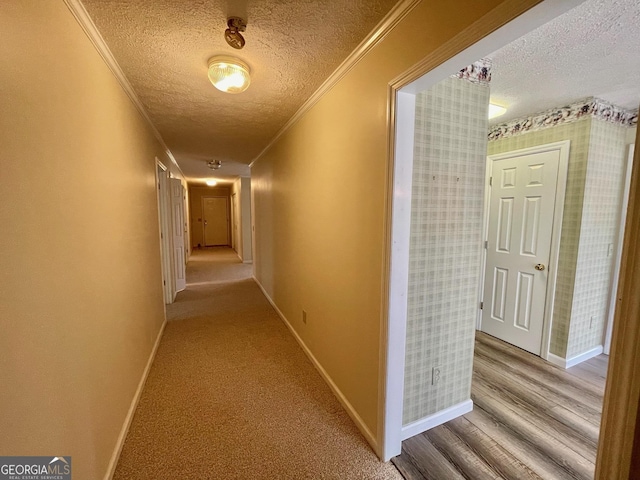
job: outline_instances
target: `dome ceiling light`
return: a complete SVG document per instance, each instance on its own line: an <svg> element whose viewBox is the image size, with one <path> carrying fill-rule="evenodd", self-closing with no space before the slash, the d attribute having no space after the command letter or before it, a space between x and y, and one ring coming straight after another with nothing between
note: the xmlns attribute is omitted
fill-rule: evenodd
<svg viewBox="0 0 640 480"><path fill-rule="evenodd" d="M505 107L495 104L491 103L489 105L488 116L489 120L505 114L507 110Z"/></svg>
<svg viewBox="0 0 640 480"><path fill-rule="evenodd" d="M250 70L247 64L236 58L227 56L215 56L210 59L208 63L208 76L210 81L218 90L229 93L240 93L246 90L250 84Z"/></svg>

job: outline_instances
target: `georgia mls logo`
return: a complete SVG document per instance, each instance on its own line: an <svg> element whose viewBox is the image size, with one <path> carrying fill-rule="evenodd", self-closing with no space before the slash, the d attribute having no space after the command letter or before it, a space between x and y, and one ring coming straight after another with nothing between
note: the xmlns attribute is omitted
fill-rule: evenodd
<svg viewBox="0 0 640 480"><path fill-rule="evenodd" d="M71 480L71 456L64 457L62 456L48 457L23 456L17 456L13 457L0 457L0 480Z"/></svg>

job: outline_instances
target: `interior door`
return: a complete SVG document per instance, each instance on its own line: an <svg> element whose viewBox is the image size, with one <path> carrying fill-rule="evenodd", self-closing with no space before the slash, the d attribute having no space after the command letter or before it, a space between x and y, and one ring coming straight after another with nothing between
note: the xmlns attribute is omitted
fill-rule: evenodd
<svg viewBox="0 0 640 480"><path fill-rule="evenodd" d="M174 275L175 273L176 292L186 289L186 272L185 239L184 241L185 231L184 192L184 187L179 179L170 178L171 196L172 239L172 249L175 268Z"/></svg>
<svg viewBox="0 0 640 480"><path fill-rule="evenodd" d="M205 246L221 246L229 244L229 228L228 197L203 197L204 242Z"/></svg>
<svg viewBox="0 0 640 480"><path fill-rule="evenodd" d="M237 213L236 194L234 193L231 197L231 221L232 225L231 230L231 245L233 249L237 252L238 251L237 246L237 223L236 219L237 217Z"/></svg>
<svg viewBox="0 0 640 480"><path fill-rule="evenodd" d="M556 192L560 159L560 149L534 153L518 153L491 157L491 189L489 203L488 235L482 319L482 331L537 355L541 353L543 328Z"/></svg>

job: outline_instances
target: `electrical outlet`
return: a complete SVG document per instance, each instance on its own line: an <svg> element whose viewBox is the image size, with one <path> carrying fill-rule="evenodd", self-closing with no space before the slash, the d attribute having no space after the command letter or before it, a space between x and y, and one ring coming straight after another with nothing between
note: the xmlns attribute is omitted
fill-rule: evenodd
<svg viewBox="0 0 640 480"><path fill-rule="evenodd" d="M441 374L441 367L439 366L434 366L432 369L432 385L436 385L439 382Z"/></svg>
<svg viewBox="0 0 640 480"><path fill-rule="evenodd" d="M302 310L302 320L304 324L307 324L307 312L304 310Z"/></svg>
<svg viewBox="0 0 640 480"><path fill-rule="evenodd" d="M613 243L609 243L611 244L608 244L607 256L609 257L612 256L614 250L614 246Z"/></svg>

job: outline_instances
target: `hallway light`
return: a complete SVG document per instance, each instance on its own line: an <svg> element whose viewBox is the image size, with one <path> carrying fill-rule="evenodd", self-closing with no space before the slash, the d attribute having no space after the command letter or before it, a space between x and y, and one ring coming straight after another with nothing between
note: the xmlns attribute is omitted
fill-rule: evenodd
<svg viewBox="0 0 640 480"><path fill-rule="evenodd" d="M240 93L246 90L250 84L250 70L247 64L233 57L225 56L217 56L211 58L208 63L208 76L210 81L218 90L229 93Z"/></svg>
<svg viewBox="0 0 640 480"><path fill-rule="evenodd" d="M207 186L215 186L217 185L217 181L213 180L207 180L206 183Z"/></svg>
<svg viewBox="0 0 640 480"><path fill-rule="evenodd" d="M489 105L488 116L489 120L490 119L501 116L501 115L505 114L507 110L505 107L491 103Z"/></svg>

